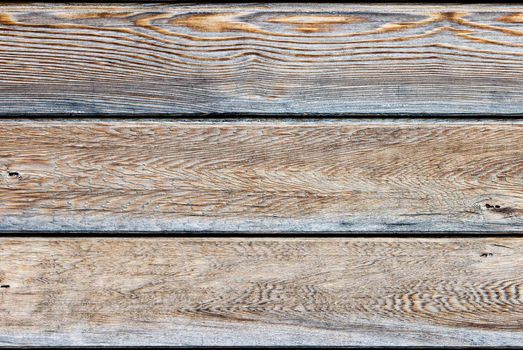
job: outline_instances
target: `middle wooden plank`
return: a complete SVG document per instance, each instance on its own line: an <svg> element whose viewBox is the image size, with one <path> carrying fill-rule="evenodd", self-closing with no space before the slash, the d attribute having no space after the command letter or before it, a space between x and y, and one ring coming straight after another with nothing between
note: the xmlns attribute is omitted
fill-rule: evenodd
<svg viewBox="0 0 523 350"><path fill-rule="evenodd" d="M519 122L400 120L365 120L298 122L294 121L203 122L165 121L37 121L0 121L0 231L46 230L51 231L145 231L310 232L402 232L502 231L523 232L523 124Z"/></svg>

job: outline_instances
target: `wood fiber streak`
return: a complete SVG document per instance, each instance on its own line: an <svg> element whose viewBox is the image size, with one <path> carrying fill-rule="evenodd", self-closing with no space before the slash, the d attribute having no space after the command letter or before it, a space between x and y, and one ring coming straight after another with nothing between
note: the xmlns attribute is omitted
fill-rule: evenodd
<svg viewBox="0 0 523 350"><path fill-rule="evenodd" d="M237 122L223 123L150 121L66 122L48 121L41 123L3 120L0 124L0 231L40 230L151 231L217 231L284 232L339 231L350 232L445 231L523 231L523 124L470 122L456 123L406 122L346 122L342 121L301 123L265 122Z"/></svg>
<svg viewBox="0 0 523 350"><path fill-rule="evenodd" d="M521 114L523 106L523 6L484 4L475 5L327 4L76 4L52 3L16 4L2 3L0 10L0 115L81 114L143 115L217 113L291 114L306 113L479 114Z"/></svg>
<svg viewBox="0 0 523 350"><path fill-rule="evenodd" d="M0 308L0 345L20 346L39 345L374 345L485 345L497 346L520 345L523 341L523 240L506 238L448 239L325 238L321 239L233 239L229 238L173 239L14 239L0 238Z"/></svg>

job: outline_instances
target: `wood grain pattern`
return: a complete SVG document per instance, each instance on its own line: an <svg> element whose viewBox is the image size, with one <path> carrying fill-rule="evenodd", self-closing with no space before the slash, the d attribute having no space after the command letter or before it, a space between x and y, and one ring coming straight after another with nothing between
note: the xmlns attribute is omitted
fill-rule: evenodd
<svg viewBox="0 0 523 350"><path fill-rule="evenodd" d="M316 231L344 232L451 231L523 231L523 126L521 122L394 120L311 121L307 122L288 121L202 122L172 121L47 121L36 123L30 120L0 121L0 231L42 230L149 231L307 232Z"/></svg>
<svg viewBox="0 0 523 350"><path fill-rule="evenodd" d="M0 238L0 310L0 345L362 345L488 345L497 346L520 345L523 341L523 242L522 238L432 239L351 238L295 239L233 239L229 238L127 239L12 239Z"/></svg>
<svg viewBox="0 0 523 350"><path fill-rule="evenodd" d="M0 115L81 114L143 115L217 113L294 114L376 114L521 114L523 106L523 5L384 4L154 4L149 3L127 4L1 3L0 12Z"/></svg>

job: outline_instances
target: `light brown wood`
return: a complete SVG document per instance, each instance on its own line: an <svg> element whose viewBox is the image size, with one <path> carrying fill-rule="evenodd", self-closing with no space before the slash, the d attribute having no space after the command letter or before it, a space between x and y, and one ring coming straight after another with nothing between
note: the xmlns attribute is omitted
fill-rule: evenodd
<svg viewBox="0 0 523 350"><path fill-rule="evenodd" d="M4 231L42 230L57 231L138 231L311 232L315 231L358 232L497 231L523 232L523 124L518 121L445 121L421 120L399 121L312 121L308 122L248 121L243 122L95 121L5 121L0 121L0 229Z"/></svg>
<svg viewBox="0 0 523 350"><path fill-rule="evenodd" d="M1 3L0 11L0 115L83 114L139 115L214 113L299 114L457 114L521 114L523 107L523 35L522 6L513 4L475 4L461 5L433 3L406 4L280 3L253 4L105 3L92 4L40 3Z"/></svg>
<svg viewBox="0 0 523 350"><path fill-rule="evenodd" d="M520 345L523 341L523 238L416 239L366 238L281 239L183 238L176 239L86 238L69 239L51 238L0 238L0 283L10 288L0 288L0 345L345 345L485 345L497 346Z"/></svg>

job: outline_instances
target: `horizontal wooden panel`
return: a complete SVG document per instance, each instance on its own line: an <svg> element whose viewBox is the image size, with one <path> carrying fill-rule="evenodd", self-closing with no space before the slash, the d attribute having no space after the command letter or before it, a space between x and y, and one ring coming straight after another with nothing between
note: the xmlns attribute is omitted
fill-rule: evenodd
<svg viewBox="0 0 523 350"><path fill-rule="evenodd" d="M1 238L0 243L0 304L0 345L356 345L520 345L523 341L523 239L360 239L258 239L11 239Z"/></svg>
<svg viewBox="0 0 523 350"><path fill-rule="evenodd" d="M0 121L0 230L192 231L308 232L401 231L523 231L523 125L519 122L491 122L369 121L281 122L273 121L223 122L115 121L100 122L12 121Z"/></svg>
<svg viewBox="0 0 523 350"><path fill-rule="evenodd" d="M111 4L76 4L52 3L16 4L2 3L0 7L0 115L71 114L135 114L254 113L259 114L313 113L370 114L374 113L501 114L521 114L523 106L523 5L377 4L174 4L129 3Z"/></svg>

